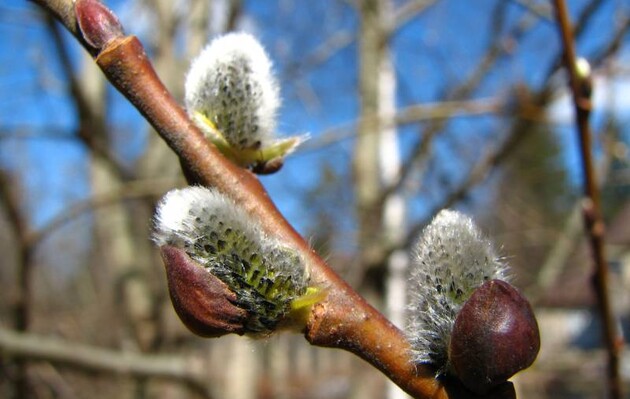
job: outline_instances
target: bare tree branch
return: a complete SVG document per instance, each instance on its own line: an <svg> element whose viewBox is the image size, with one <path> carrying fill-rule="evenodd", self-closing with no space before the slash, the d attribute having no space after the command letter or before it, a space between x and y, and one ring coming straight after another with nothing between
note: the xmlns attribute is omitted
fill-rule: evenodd
<svg viewBox="0 0 630 399"><path fill-rule="evenodd" d="M13 305L13 322L16 330L24 332L28 330L31 324L33 297L33 273L34 265L32 248L26 244L26 238L30 229L21 200L21 196L17 194L21 188L5 171L0 171L0 201L4 203L7 211L9 221L14 231L17 242L18 251L16 291L15 301ZM28 396L28 364L22 359L15 359L16 373L14 384L16 397L20 398Z"/></svg>
<svg viewBox="0 0 630 399"><path fill-rule="evenodd" d="M550 5L546 3L543 3L525 0L510 0L514 3L519 5L530 12L539 17L550 22L553 22L553 13Z"/></svg>
<svg viewBox="0 0 630 399"><path fill-rule="evenodd" d="M497 98L484 98L480 99L455 101L448 101L432 103L418 104L412 105L398 110L394 116L376 117L377 122L384 128L391 128L390 124L393 123L398 126L402 126L422 122L490 114L499 112L501 108L502 100ZM305 143L297 152L315 151L356 136L356 126L364 121L363 118L359 118L345 125L332 128L319 134L316 138Z"/></svg>
<svg viewBox="0 0 630 399"><path fill-rule="evenodd" d="M312 68L323 63L339 51L348 46L356 40L355 34L348 31L338 31L331 35L309 54L297 61L286 66L284 72L288 78L292 78L300 74L306 69Z"/></svg>
<svg viewBox="0 0 630 399"><path fill-rule="evenodd" d="M434 208L433 214L443 208L451 206L464 197L468 190L474 186L475 182L481 181L486 172L486 165L502 161L507 153L511 151L516 143L526 134L527 127L518 122L513 133L500 147L490 151L482 160L473 167L468 177L462 181L461 185L449 194L440 205ZM494 63L505 50L501 40L497 40L489 49L477 68L466 81L452 91L452 98L459 98L470 94L489 70ZM537 117L529 116L533 103L534 114L538 114L540 109L551 99L551 89L547 87L527 102L528 109L517 110L517 115L521 116L523 121L537 121ZM589 19L601 4L601 0L593 0L580 14L576 28L576 34L582 34ZM523 36L533 24L530 16L524 16L507 36L516 39ZM429 151L426 147L431 144L423 141L418 142L412 153L415 160L421 159ZM416 224L407 237L406 246L411 244L428 220L423 220ZM397 190L404 182L404 176L409 174L414 163L408 162L401 172L401 178L396 187L392 187L388 191ZM430 139L441 127L439 123L431 127L424 133ZM557 61L548 73L548 77L562 65Z"/></svg>
<svg viewBox="0 0 630 399"><path fill-rule="evenodd" d="M114 191L105 194L97 195L73 205L38 230L27 235L26 242L29 247L34 248L39 244L47 237L62 226L83 214L96 208L111 205L120 202L124 200L158 196L172 188L172 179L165 179L161 180L151 179L145 180L138 180L126 183Z"/></svg>
<svg viewBox="0 0 630 399"><path fill-rule="evenodd" d="M76 78L68 52L63 42L59 28L50 14L45 16L45 23L53 39L57 54L63 69L65 76L68 81L69 90L78 114L79 124L78 137L85 146L96 156L104 160L118 176L124 180L128 180L132 177L129 171L125 170L116 159L104 141L106 134L105 128L106 124L102 115L95 111L93 107L79 82Z"/></svg>
<svg viewBox="0 0 630 399"><path fill-rule="evenodd" d="M467 79L451 91L448 99L455 100L461 100L469 96L483 80L495 63L505 52L504 40L496 40L491 45L481 61ZM430 151L432 139L441 132L445 124L446 120L438 120L431 125L424 131L422 139L417 142L411 152L410 158L405 164L401 170L399 179L392 185L382 192L386 195L399 189L404 185L414 169L417 168L419 163L426 159ZM527 17L523 17L507 36L515 39L525 34L530 27L531 22L531 18Z"/></svg>
<svg viewBox="0 0 630 399"><path fill-rule="evenodd" d="M22 333L0 328L0 353L4 356L9 356L23 359L45 361L86 372L101 372L139 377L146 377L162 379L186 384L196 392L203 393L205 397L210 397L210 388L207 382L207 377L199 367L195 367L192 359L167 355L149 355L98 348L74 342L70 343L61 340L28 333Z"/></svg>
<svg viewBox="0 0 630 399"><path fill-rule="evenodd" d="M407 2L399 6L393 13L393 26L389 27L389 34L391 34L401 27L406 24L412 20L431 6L436 3L436 0L408 0Z"/></svg>
<svg viewBox="0 0 630 399"><path fill-rule="evenodd" d="M355 32L343 31L339 31L332 34L314 50L299 61L291 64L285 68L285 72L289 77L293 77L306 69L315 67L322 64L338 52L355 42L357 38ZM392 26L386 27L390 34L419 15L436 2L435 0L408 0L406 3L398 7L394 12L394 16Z"/></svg>
<svg viewBox="0 0 630 399"><path fill-rule="evenodd" d="M589 120L591 107L592 78L589 71L585 74L578 71L577 60L574 44L574 38L565 2L561 0L554 0L556 15L563 43L565 66L569 74L569 84L572 92L581 152L584 193L584 197L587 201L584 205L584 217L586 230L589 237L594 260L594 282L598 305L603 328L603 338L608 352L607 371L607 383L609 396L614 399L619 399L623 396L619 364L620 350L624 340L618 334L611 304L608 287L608 267L604 247L604 224L601 209L600 191L596 178L593 158L592 137Z"/></svg>
<svg viewBox="0 0 630 399"><path fill-rule="evenodd" d="M552 248L549 252L537 276L536 282L528 291L527 296L530 300L534 305L543 294L554 285L562 271L567 265L567 261L578 243L583 236L584 227L583 218L584 207L581 201L574 205L569 215L566 219L564 227L559 237ZM597 180L602 188L605 184L613 155L614 145L615 141L613 137L604 137L604 153L598 165L597 172L598 177Z"/></svg>
<svg viewBox="0 0 630 399"><path fill-rule="evenodd" d="M486 178L493 169L507 158L510 153L517 147L520 142L528 133L524 130L515 130L499 145L492 149L487 151L485 155L474 165L466 178L437 206L432 209L428 214L431 218L442 209L451 207L460 200L477 184ZM414 225L410 230L405 241L405 247L409 247L414 243L422 229L430 220L426 219Z"/></svg>

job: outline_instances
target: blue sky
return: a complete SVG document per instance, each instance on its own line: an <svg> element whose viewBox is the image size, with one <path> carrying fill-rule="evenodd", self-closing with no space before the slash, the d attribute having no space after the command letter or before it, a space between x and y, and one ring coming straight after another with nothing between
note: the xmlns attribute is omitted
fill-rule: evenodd
<svg viewBox="0 0 630 399"><path fill-rule="evenodd" d="M4 38L0 43L1 75L0 123L3 138L0 144L0 166L16 172L27 190L33 225L41 226L74 202L89 195L86 153L72 138L76 120L65 87L65 80L46 32L31 3L11 0L1 5L0 32ZM305 59L328 37L339 32L355 33L358 25L355 11L345 2L311 2L309 9L290 1L245 1L243 27L256 33L272 55L282 84L284 103L279 123L282 134L310 133L315 141L320 133L333 127L354 121L358 113L356 41L344 47L324 63L297 77L288 73L290 61ZM489 0L467 5L455 0L441 1L396 33L392 42L395 65L399 81L398 106L438 101L442 95L471 74L492 38L489 19L498 2ZM488 73L479 89L472 94L473 98L502 97L509 86L519 82L535 88L540 85L559 48L556 28L549 20L534 19L531 27L520 42ZM278 175L262 178L272 196L294 224L304 231L309 223L304 219L301 193L319 180L322 162L347 171L353 142L349 139L320 151L297 153ZM146 137L143 119L113 90L109 90L113 100L108 119L117 127L117 155L127 165L131 165L142 152ZM584 55L595 53L610 36L612 23L630 14L629 4L619 1L608 1L597 14L578 48ZM474 117L455 119L448 124L449 139L458 142L501 136L508 125L499 117ZM612 110L623 119L628 120L630 81L625 77L612 82L604 81L594 95L603 110ZM127 9L128 2L112 1L107 3L122 16L127 32L143 36L155 34L154 26ZM467 165L451 157L449 140L437 141L438 158L452 158L441 166L455 181L467 171ZM509 2L507 15L499 34L504 36L527 12L515 2ZM578 181L579 175L570 128L560 130L566 142L566 158ZM560 95L549 113L560 124L568 124L566 98ZM418 125L401 129L401 151L405 152L418 136ZM414 211L420 215L432 201L430 196L417 202ZM68 48L75 60L82 49L67 36ZM626 37L618 59L628 63L630 51ZM570 1L573 16L587 2Z"/></svg>

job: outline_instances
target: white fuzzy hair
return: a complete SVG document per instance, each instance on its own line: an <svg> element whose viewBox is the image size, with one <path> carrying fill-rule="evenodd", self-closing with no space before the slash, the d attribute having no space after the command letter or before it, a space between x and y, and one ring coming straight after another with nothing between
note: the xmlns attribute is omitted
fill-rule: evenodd
<svg viewBox="0 0 630 399"><path fill-rule="evenodd" d="M262 333L270 331L290 312L292 301L305 293L310 277L304 261L297 251L285 245L277 239L266 234L255 218L219 191L203 187L189 187L168 192L158 204L154 221L153 239L158 246L172 245L182 249L200 265L227 284L237 295L237 305L247 310L249 315L246 326L249 333Z"/></svg>
<svg viewBox="0 0 630 399"><path fill-rule="evenodd" d="M408 319L407 336L411 343L415 362L420 363L430 363L436 366L438 374L446 373L448 367L448 350L451 332L458 312L474 290L488 280L497 279L506 280L507 267L497 254L491 241L485 238L472 219L459 212L451 210L442 210L424 230L416 245L410 271L408 295Z"/></svg>
<svg viewBox="0 0 630 399"><path fill-rule="evenodd" d="M276 127L276 117L280 102L278 85L272 73L272 64L266 52L256 38L246 33L229 33L212 40L192 63L185 84L185 103L189 114L200 113L213 123L232 147L242 149L268 145L273 140Z"/></svg>
<svg viewBox="0 0 630 399"><path fill-rule="evenodd" d="M200 234L204 234L204 228L216 225L216 220L227 220L242 229L247 229L247 235L256 237L263 234L249 220L248 215L224 195L215 190L199 186L193 186L180 189L175 189L168 192L158 203L153 221L154 227L152 239L158 246L167 245L172 245L184 248L185 242L193 242L198 239Z"/></svg>

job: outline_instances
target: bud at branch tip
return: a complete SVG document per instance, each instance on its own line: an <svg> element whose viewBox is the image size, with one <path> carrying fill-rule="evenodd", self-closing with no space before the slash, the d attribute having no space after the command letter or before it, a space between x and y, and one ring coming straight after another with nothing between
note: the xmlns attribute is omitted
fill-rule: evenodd
<svg viewBox="0 0 630 399"><path fill-rule="evenodd" d="M75 0L74 4L74 8L79 28L85 40L91 47L99 52L103 50L113 40L124 36L122 25L114 13L98 0Z"/></svg>

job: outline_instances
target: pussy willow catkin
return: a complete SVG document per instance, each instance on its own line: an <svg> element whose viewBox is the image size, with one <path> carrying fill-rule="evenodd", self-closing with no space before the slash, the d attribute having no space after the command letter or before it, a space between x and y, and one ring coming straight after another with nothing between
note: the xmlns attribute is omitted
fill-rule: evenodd
<svg viewBox="0 0 630 399"><path fill-rule="evenodd" d="M308 293L309 275L304 262L297 252L264 233L252 216L218 191L202 187L190 187L168 192L158 205L154 221L153 240L160 246L169 245L181 248L197 263L226 284L237 295L237 305L247 311L246 331L251 334L271 332L291 315L293 303Z"/></svg>

